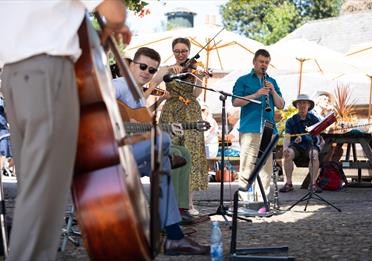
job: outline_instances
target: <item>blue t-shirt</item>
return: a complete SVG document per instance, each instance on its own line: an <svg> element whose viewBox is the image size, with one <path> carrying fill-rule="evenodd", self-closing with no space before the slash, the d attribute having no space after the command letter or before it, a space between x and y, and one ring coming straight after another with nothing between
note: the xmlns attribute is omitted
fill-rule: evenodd
<svg viewBox="0 0 372 261"><path fill-rule="evenodd" d="M273 133L276 134L277 130L275 123L274 116L274 103L273 98L271 93L269 96L269 105L271 109L270 113L265 111L266 104L265 103L265 96L262 96L257 99L263 103L258 104L251 102L241 108L240 125L239 132L248 133L262 133L263 126L265 119L273 123L274 123L274 128ZM239 78L236 82L233 89L233 94L239 96L245 96L253 94L262 88L262 80L259 78L257 76L253 69L252 69L250 73ZM277 83L274 79L267 75L266 80L272 83L276 92L277 92L280 97L283 97ZM232 100L236 99L233 96Z"/></svg>
<svg viewBox="0 0 372 261"><path fill-rule="evenodd" d="M316 116L309 112L304 120L300 119L300 118L299 114L296 114L287 120L286 125L286 134L298 134L307 133L306 128L319 122L319 120ZM302 140L299 144L295 143L296 136L294 136L290 137L290 145L294 144L298 144L295 146L299 146L303 149L306 150L312 145L312 141L313 141L318 144L319 140L317 136L316 137L309 135L303 135L305 136L301 136Z"/></svg>
<svg viewBox="0 0 372 261"><path fill-rule="evenodd" d="M142 108L142 107L146 107L146 103L144 99L140 98L139 100L135 100L128 86L127 81L125 81L123 77L120 77L113 79L112 82L115 88L116 94L116 99L118 99L125 103L128 106L133 109Z"/></svg>

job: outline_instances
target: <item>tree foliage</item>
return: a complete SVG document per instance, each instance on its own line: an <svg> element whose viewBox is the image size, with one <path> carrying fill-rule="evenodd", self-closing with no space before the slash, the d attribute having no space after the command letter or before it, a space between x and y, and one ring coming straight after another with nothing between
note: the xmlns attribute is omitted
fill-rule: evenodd
<svg viewBox="0 0 372 261"><path fill-rule="evenodd" d="M251 38L266 44L270 44L275 42L294 30L308 20L330 17L338 15L343 0L231 0L221 7L221 11L224 26L229 30L238 32Z"/></svg>
<svg viewBox="0 0 372 261"><path fill-rule="evenodd" d="M142 17L150 13L150 10L145 7L148 5L148 2L141 0L121 0L125 3L129 10L135 11L133 12L140 17Z"/></svg>

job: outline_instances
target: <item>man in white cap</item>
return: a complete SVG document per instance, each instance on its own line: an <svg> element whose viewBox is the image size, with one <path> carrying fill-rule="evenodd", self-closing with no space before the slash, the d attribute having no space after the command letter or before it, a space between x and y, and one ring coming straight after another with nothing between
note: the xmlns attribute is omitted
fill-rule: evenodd
<svg viewBox="0 0 372 261"><path fill-rule="evenodd" d="M319 122L318 118L312 114L307 112L314 108L314 102L305 94L300 94L294 102L293 100L293 104L298 110L299 112L286 121L286 137L283 145L284 165L286 180L286 184L278 191L285 192L293 191L292 179L292 175L294 167L294 160L309 161L309 172L311 173L312 181L312 188L314 192L320 193L321 189L315 185L319 168L319 136L311 136L307 134L306 128Z"/></svg>
<svg viewBox="0 0 372 261"><path fill-rule="evenodd" d="M323 120L327 115L333 111L333 106L332 104L333 98L331 94L327 92L323 91L318 91L315 100L315 105L312 111L310 112L319 118L319 120Z"/></svg>

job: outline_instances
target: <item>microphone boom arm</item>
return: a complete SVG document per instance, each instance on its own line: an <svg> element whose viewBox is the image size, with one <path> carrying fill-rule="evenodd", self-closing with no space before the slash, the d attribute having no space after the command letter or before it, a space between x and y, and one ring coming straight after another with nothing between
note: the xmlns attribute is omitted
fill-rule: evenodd
<svg viewBox="0 0 372 261"><path fill-rule="evenodd" d="M256 100L252 99L248 99L244 97L235 95L233 94L218 90L217 90L210 88L194 84L184 81L177 79L175 79L175 81L195 87L206 90L214 92L219 93L222 95L232 97L237 98L251 102L258 104L261 104L261 101Z"/></svg>

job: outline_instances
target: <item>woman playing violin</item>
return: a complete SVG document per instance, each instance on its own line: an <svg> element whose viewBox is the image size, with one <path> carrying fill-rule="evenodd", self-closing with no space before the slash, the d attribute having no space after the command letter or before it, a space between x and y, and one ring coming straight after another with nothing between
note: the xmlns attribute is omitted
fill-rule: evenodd
<svg viewBox="0 0 372 261"><path fill-rule="evenodd" d="M199 104L196 98L201 94L202 89L193 87L189 85L182 83L173 80L173 81L166 83L166 89L171 96L166 101L163 107L160 118L160 122L164 123L179 122L192 122L202 120L201 109ZM208 169L205 151L204 134L196 130L184 130L184 137L175 137L172 144L183 145L190 151L192 158L192 166L190 176L190 185L189 210L191 214L198 214L193 205L192 200L192 191L205 190L208 188ZM191 71L191 68L185 68L184 64L187 63L191 45L187 38L176 38L172 43L173 52L176 60L174 65L161 68L150 85L150 88L158 85L166 74L176 74L187 71ZM194 74L187 77L185 81L196 84L201 84L201 78L204 77L204 73L197 70Z"/></svg>

